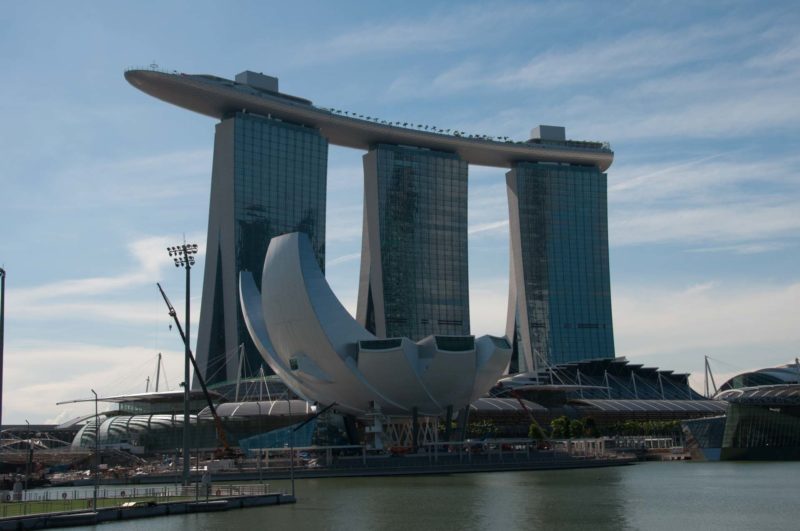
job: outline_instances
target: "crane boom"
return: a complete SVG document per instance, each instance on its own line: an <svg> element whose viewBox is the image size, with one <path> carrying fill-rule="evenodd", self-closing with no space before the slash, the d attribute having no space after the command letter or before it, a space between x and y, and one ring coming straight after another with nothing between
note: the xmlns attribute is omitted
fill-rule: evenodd
<svg viewBox="0 0 800 531"><path fill-rule="evenodd" d="M223 446L224 452L228 454L233 453L227 440L221 420L212 401L205 382L190 348L186 349L195 371L195 374L200 384L215 423L217 434L220 441ZM157 283L158 288L168 308L168 313L173 319L180 335L185 344L186 337L175 310L160 284L161 283ZM186 381L184 385L190 385Z"/></svg>

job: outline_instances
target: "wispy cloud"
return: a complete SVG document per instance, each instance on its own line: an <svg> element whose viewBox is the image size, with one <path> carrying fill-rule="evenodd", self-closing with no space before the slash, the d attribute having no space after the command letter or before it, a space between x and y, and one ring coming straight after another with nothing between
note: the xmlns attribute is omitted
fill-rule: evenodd
<svg viewBox="0 0 800 531"><path fill-rule="evenodd" d="M744 153L731 153L719 153L686 161L666 161L661 164L649 163L643 166L623 165L613 172L609 186L610 240L613 245L633 245L647 243L678 242L695 247L702 242L704 249L742 254L772 251L785 246L800 233L800 219L797 215L797 195L800 191L800 184L796 179L798 159L793 155L755 163Z"/></svg>
<svg viewBox="0 0 800 531"><path fill-rule="evenodd" d="M175 243L174 238L158 236L139 239L129 244L128 251L134 260L133 268L118 275L64 280L31 287L10 289L8 295L9 302L13 307L14 318L24 321L37 322L39 327L43 321L72 321L112 323L128 323L132 325L150 324L163 321L163 314L153 311L153 304L138 301L128 290L154 284L161 276L161 272L173 264L166 252L166 247ZM205 252L204 245L199 247L197 261L201 262ZM200 307L195 305L195 312Z"/></svg>
<svg viewBox="0 0 800 531"><path fill-rule="evenodd" d="M158 278L161 269L173 263L166 251L167 246L174 245L174 238L165 236L143 238L135 241L128 245L128 251L135 260L135 266L131 271L114 276L84 278L80 279L69 279L29 288L20 288L8 291L17 304L23 305L67 296L74 297L84 297L103 294L146 283L151 283ZM205 245L198 245L198 261L205 253ZM195 235L195 239L202 241L199 235Z"/></svg>
<svg viewBox="0 0 800 531"><path fill-rule="evenodd" d="M723 44L721 40L743 32L737 25L723 25L712 28L705 26L696 26L671 32L651 30L626 34L610 41L606 40L586 44L570 51L546 52L538 55L522 66L490 78L489 82L498 86L515 88L530 87L548 88L576 84L583 85L613 78L617 79L635 76L699 60L720 53ZM729 44L725 48L726 54L731 52Z"/></svg>
<svg viewBox="0 0 800 531"><path fill-rule="evenodd" d="M360 259L361 253L353 253L337 257L331 260L326 263L326 267L335 266L344 263L355 261Z"/></svg>
<svg viewBox="0 0 800 531"><path fill-rule="evenodd" d="M328 241L341 242L351 242L360 241L362 232L363 212L362 204L360 199L348 205L341 205L333 208L329 208L326 225L326 238Z"/></svg>
<svg viewBox="0 0 800 531"><path fill-rule="evenodd" d="M689 245L699 242L726 242L747 241L785 237L795 237L800 231L800 218L797 214L797 203L790 201L775 204L749 201L726 205L718 205L707 207L691 207L654 210L645 208L632 209L622 212L612 213L610 217L610 244L615 245L631 245L649 243L677 242Z"/></svg>
<svg viewBox="0 0 800 531"><path fill-rule="evenodd" d="M472 235L485 232L503 232L507 233L509 224L508 220L501 220L492 222L473 225L469 225L468 234Z"/></svg>
<svg viewBox="0 0 800 531"><path fill-rule="evenodd" d="M771 242L767 241L765 242L747 243L734 245L698 248L689 249L685 252L696 253L705 253L730 252L741 255L758 254L783 250L791 245L786 242Z"/></svg>
<svg viewBox="0 0 800 531"><path fill-rule="evenodd" d="M155 202L196 195L207 197L207 185L210 181L212 160L211 149L178 151L118 160L93 160L78 162L49 176L49 186L35 195L19 198L26 208L59 209L95 209L99 206L117 207L121 205L130 206L138 205L149 206Z"/></svg>
<svg viewBox="0 0 800 531"><path fill-rule="evenodd" d="M717 164L712 166L704 163L723 157L726 153L717 153L687 161L682 161L665 165L651 165L645 168L638 167L628 168L616 166L608 186L608 193L616 200L625 199L624 193L629 190L645 191L650 193L663 194L663 188L665 184L674 188L676 182L683 184L683 189L688 184L696 188L707 184L708 170L713 170L716 175L724 172L726 180L730 180L732 176L741 175L744 168L740 165L727 165L724 169ZM702 167L702 171L686 171ZM733 173L723 171L733 169ZM702 177L699 181L695 177Z"/></svg>
<svg viewBox="0 0 800 531"><path fill-rule="evenodd" d="M576 86L596 86L608 81L614 82L635 80L659 73L667 72L677 67L695 66L709 59L722 57L748 50L755 41L776 45L763 38L752 38L769 25L768 17L759 17L745 21L732 17L716 24L700 24L668 30L660 29L647 29L625 33L593 42L585 42L571 48L542 46L534 48L530 57L517 64L492 59L470 58L452 66L425 80L412 78L405 74L394 81L390 90L397 94L403 87L418 88L423 80L429 92L448 94L481 87L511 91ZM790 50L775 58L775 62L791 60L793 56Z"/></svg>
<svg viewBox="0 0 800 531"><path fill-rule="evenodd" d="M298 54L298 60L314 62L385 53L404 54L422 51L429 53L435 51L445 51L477 47L481 41L490 39L492 28L508 30L510 26L515 26L543 12L544 7L521 3L510 4L494 3L489 5L468 5L459 7L449 6L438 9L416 18L409 17L396 21L381 24L373 21L348 30L325 41L301 50ZM553 5L547 8L551 13L566 8Z"/></svg>
<svg viewBox="0 0 800 531"><path fill-rule="evenodd" d="M775 14L768 11L746 20L733 16L721 20L703 21L688 27L648 29L624 33L598 41L581 43L571 48L535 47L530 57L516 60L506 57L470 57L435 74L422 71L406 71L391 82L386 90L388 98L442 98L469 91L483 96L489 102L501 100L509 103L495 104L494 115L472 127L462 124L461 129L491 134L523 135L531 125L548 119L579 127L581 137L607 139L614 141L651 138L728 138L754 135L772 128L793 128L800 120L800 96L796 88L800 80L800 46L792 16L775 23ZM502 97L511 91L517 95L513 98ZM553 98L553 89L559 89L559 98Z"/></svg>

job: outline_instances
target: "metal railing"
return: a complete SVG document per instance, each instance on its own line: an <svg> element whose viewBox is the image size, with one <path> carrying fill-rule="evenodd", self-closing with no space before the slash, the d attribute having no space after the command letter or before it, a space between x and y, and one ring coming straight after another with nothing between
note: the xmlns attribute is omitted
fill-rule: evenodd
<svg viewBox="0 0 800 531"><path fill-rule="evenodd" d="M97 508L120 507L124 504L134 502L151 503L160 503L186 501L203 501L243 496L261 496L279 493L271 491L269 483L227 484L211 484L196 483L188 486L175 485L144 487L123 486L98 489ZM44 489L30 490L16 493L4 491L0 499L0 518L43 513L88 510L93 509L93 489Z"/></svg>

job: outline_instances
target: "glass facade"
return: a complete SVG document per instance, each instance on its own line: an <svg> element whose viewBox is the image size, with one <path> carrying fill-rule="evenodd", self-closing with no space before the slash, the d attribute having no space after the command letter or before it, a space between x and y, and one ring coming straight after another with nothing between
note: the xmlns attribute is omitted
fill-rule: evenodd
<svg viewBox="0 0 800 531"><path fill-rule="evenodd" d="M182 448L183 426L183 415L158 415L116 416L100 421L98 445L128 445L141 448L147 453L155 451L169 451L178 448ZM211 423L198 425L196 417L190 416L190 429L192 433L192 447L213 447L217 446L215 426ZM74 448L90 448L94 446L96 429L93 418L79 431L72 443Z"/></svg>
<svg viewBox="0 0 800 531"><path fill-rule="evenodd" d="M360 308L359 317L372 332L384 337L408 337L414 341L430 335L469 335L469 313L467 233L467 183L468 165L455 154L410 147L378 145L365 156L365 238L370 234L377 237L370 240L372 248L362 255L362 279L369 275L369 285L362 283L360 299L366 300L365 308Z"/></svg>
<svg viewBox="0 0 800 531"><path fill-rule="evenodd" d="M800 406L766 407L732 404L729 410L723 441L723 448L730 449L747 449L751 452L758 448L769 449L776 451L781 448L792 449L796 455L800 457Z"/></svg>
<svg viewBox="0 0 800 531"><path fill-rule="evenodd" d="M243 378L256 375L263 364L266 373L271 373L252 341L244 323L238 299L238 276L241 271L251 271L260 289L262 271L268 244L272 237L299 230L308 234L319 264L324 272L327 168L328 143L315 129L251 114L237 113L219 124L217 130L204 289L202 309L211 313L204 322L202 314L197 358L205 363L205 374L210 384L235 381L239 345L244 344Z"/></svg>
<svg viewBox="0 0 800 531"><path fill-rule="evenodd" d="M516 322L509 325L517 343L529 337L530 345L516 345L517 364L526 350L534 366L545 360L550 365L583 360L614 357L609 268L607 212L607 178L597 168L562 164L520 163L507 175L510 195L516 198L510 203L512 222L512 259L515 266L511 292L516 292ZM520 327L527 327L526 333L519 333Z"/></svg>

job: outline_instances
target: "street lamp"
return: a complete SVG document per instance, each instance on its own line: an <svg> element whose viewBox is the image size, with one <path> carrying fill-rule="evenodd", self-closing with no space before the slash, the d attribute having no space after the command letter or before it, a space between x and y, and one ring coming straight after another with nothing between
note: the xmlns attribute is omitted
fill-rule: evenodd
<svg viewBox="0 0 800 531"><path fill-rule="evenodd" d="M0 267L0 429L2 429L2 395L3 373L3 366L4 362L3 358L4 338L4 310L5 288L6 271Z"/></svg>
<svg viewBox="0 0 800 531"><path fill-rule="evenodd" d="M94 478L93 501L93 511L96 512L97 508L97 501L99 485L99 443L99 429L100 427L98 421L99 418L98 413L98 395L92 388L91 391L94 395L95 409L95 445L94 468L93 472Z"/></svg>
<svg viewBox="0 0 800 531"><path fill-rule="evenodd" d="M184 486L189 486L189 402L190 358L190 271L195 262L195 255L198 251L198 244L186 244L184 241L183 245L167 247L168 253L172 257L176 268L182 267L186 270L185 329L184 398L184 419L183 442L183 473L182 482Z"/></svg>
<svg viewBox="0 0 800 531"><path fill-rule="evenodd" d="M290 425L290 450L291 454L290 459L290 474L291 486L292 498L296 497L295 496L295 490L294 467L294 435L295 427L292 425ZM287 386L286 394L287 392L287 402L288 406L289 422L293 421L292 420L291 405L291 398L290 391Z"/></svg>
<svg viewBox="0 0 800 531"><path fill-rule="evenodd" d="M28 443L29 447L28 458L26 462L26 471L24 487L27 492L29 485L29 478L31 469L33 448L32 444L33 444L31 435L30 424L27 418L25 421L27 425L27 433Z"/></svg>

